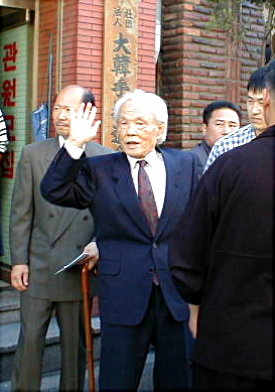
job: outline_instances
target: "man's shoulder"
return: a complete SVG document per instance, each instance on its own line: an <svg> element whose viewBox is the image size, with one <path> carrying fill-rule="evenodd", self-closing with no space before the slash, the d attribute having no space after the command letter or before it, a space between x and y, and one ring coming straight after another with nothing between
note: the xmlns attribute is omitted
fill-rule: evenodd
<svg viewBox="0 0 275 392"><path fill-rule="evenodd" d="M159 150L161 153L175 156L176 157L190 159L194 158L193 157L193 155L192 150L187 150L178 148L166 147L160 147Z"/></svg>
<svg viewBox="0 0 275 392"><path fill-rule="evenodd" d="M110 154L114 152L115 151L110 148L106 147L96 142L91 142L87 143L85 150L88 156L92 157L93 156L101 155L106 154Z"/></svg>
<svg viewBox="0 0 275 392"><path fill-rule="evenodd" d="M202 143L199 143L199 144L190 150L189 150L192 154L196 155L199 159L205 158L206 155L207 157L207 154L205 150L202 145Z"/></svg>
<svg viewBox="0 0 275 392"><path fill-rule="evenodd" d="M195 152L199 151L203 149L202 144L200 141L196 146L191 149L190 151Z"/></svg>
<svg viewBox="0 0 275 392"><path fill-rule="evenodd" d="M56 138L48 138L42 141L34 142L26 144L23 148L23 150L30 152L32 152L41 151L51 147L58 146L58 142Z"/></svg>
<svg viewBox="0 0 275 392"><path fill-rule="evenodd" d="M244 144L237 146L234 148L227 151L223 154L217 158L213 165L217 164L217 166L230 168L236 170L236 167L239 167L239 165L244 163L244 164L249 166L249 157L250 155L254 161L255 157L254 153L255 149L253 144L249 142Z"/></svg>
<svg viewBox="0 0 275 392"><path fill-rule="evenodd" d="M103 150L98 150L96 154L93 150L93 152L86 151L89 161L96 165L98 164L100 166L104 165L104 162L109 165L109 164L114 162L118 160L119 159L123 159L123 158L127 159L125 154L122 152L115 151L110 149L106 149L104 153Z"/></svg>

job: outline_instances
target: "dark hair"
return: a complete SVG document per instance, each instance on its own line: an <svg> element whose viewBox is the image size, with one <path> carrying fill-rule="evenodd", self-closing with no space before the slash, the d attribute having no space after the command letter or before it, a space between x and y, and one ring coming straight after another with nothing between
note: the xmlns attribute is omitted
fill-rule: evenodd
<svg viewBox="0 0 275 392"><path fill-rule="evenodd" d="M207 125L208 124L213 112L216 110L221 109L227 108L232 110L236 112L238 115L240 121L241 123L241 111L238 105L235 104L230 101L229 101L223 100L225 101L215 101L211 103L204 108L203 115L203 123Z"/></svg>
<svg viewBox="0 0 275 392"><path fill-rule="evenodd" d="M271 90L274 95L275 91L275 68L273 67L271 67L267 73L266 78L266 86Z"/></svg>
<svg viewBox="0 0 275 392"><path fill-rule="evenodd" d="M91 102L93 107L94 105L95 107L95 98L91 91L86 88L83 88L83 91L82 102L86 103Z"/></svg>
<svg viewBox="0 0 275 392"><path fill-rule="evenodd" d="M95 98L91 91L88 89L84 87L77 85L66 85L62 90L68 89L69 88L73 88L82 89L82 93L83 93L81 100L81 102L86 103L91 102L92 104L92 106L96 106L95 99ZM54 98L54 102L55 102L58 94L56 94Z"/></svg>
<svg viewBox="0 0 275 392"><path fill-rule="evenodd" d="M268 64L265 65L267 66L265 66L267 70L267 72L272 71L270 70L275 69L275 59L271 59L273 60L270 60Z"/></svg>
<svg viewBox="0 0 275 392"><path fill-rule="evenodd" d="M251 90L254 92L258 91L262 91L265 88L266 76L268 70L268 66L264 66L256 70L252 73L248 82L247 89L248 91Z"/></svg>

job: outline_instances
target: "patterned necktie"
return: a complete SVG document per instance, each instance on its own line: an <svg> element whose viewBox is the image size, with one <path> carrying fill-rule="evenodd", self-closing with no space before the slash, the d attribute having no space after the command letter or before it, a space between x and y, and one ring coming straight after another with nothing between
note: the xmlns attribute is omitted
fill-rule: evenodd
<svg viewBox="0 0 275 392"><path fill-rule="evenodd" d="M139 165L138 178L138 196L141 207L146 217L149 224L151 230L154 235L155 233L158 221L158 213L156 204L150 181L148 176L144 168L147 164L147 161L143 160L138 161Z"/></svg>

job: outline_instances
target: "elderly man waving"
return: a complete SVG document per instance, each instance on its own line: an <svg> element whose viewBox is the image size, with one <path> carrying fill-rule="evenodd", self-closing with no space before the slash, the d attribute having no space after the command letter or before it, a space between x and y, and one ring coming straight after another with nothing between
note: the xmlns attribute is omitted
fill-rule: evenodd
<svg viewBox="0 0 275 392"><path fill-rule="evenodd" d="M191 153L168 148L158 147L166 138L168 117L166 103L157 95L137 90L124 96L115 104L114 115L122 152L90 159L84 156L82 146L94 137L101 121L94 121L96 110L88 105L76 113L72 111L72 116L70 135L64 147L59 151L42 182L41 188L43 196L52 203L81 209L88 207L92 212L96 225L95 234L100 256L98 265L100 285L100 311L102 326L102 340L99 385L100 390L137 390L150 343L155 346L154 383L155 389L187 389L187 368L184 330L188 316L188 311L172 280L168 263L169 242L176 226L194 190L197 180L195 158Z"/></svg>

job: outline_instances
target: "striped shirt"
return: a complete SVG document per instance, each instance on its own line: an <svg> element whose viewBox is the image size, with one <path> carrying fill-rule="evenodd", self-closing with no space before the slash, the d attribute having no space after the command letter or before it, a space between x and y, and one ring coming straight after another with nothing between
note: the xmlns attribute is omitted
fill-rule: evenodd
<svg viewBox="0 0 275 392"><path fill-rule="evenodd" d="M216 142L212 148L205 165L203 173L207 170L212 163L222 154L238 146L240 146L249 142L256 137L255 128L250 124L249 124L221 138Z"/></svg>
<svg viewBox="0 0 275 392"><path fill-rule="evenodd" d="M3 115L0 108L0 153L5 153L7 149L8 141L7 129L6 126Z"/></svg>

